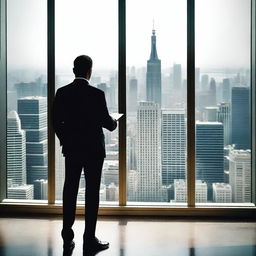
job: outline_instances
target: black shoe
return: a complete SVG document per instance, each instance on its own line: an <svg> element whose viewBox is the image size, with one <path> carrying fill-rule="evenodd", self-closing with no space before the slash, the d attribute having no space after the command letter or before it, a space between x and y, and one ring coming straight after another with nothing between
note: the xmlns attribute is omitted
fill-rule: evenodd
<svg viewBox="0 0 256 256"><path fill-rule="evenodd" d="M75 247L75 244L73 240L69 241L64 241L63 248L63 256L68 256L72 255L74 247Z"/></svg>
<svg viewBox="0 0 256 256"><path fill-rule="evenodd" d="M92 252L96 252L110 248L109 247L109 243L104 241L101 241L95 237L94 239L90 240L86 240L84 241L84 245L83 247L84 253Z"/></svg>

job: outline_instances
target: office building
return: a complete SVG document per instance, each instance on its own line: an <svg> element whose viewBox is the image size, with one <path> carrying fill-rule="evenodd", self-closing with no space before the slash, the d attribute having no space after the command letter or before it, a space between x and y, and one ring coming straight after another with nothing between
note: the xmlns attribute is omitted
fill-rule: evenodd
<svg viewBox="0 0 256 256"><path fill-rule="evenodd" d="M230 103L220 103L219 105L218 103L217 121L222 123L223 124L224 136L224 146L230 145L231 143L231 112Z"/></svg>
<svg viewBox="0 0 256 256"><path fill-rule="evenodd" d="M247 203L251 202L251 151L249 150L240 150L232 149L234 150L230 150L229 157L229 178L230 184L232 188L232 201L235 203Z"/></svg>
<svg viewBox="0 0 256 256"><path fill-rule="evenodd" d="M232 144L236 144L236 149L242 149L246 150L251 148L251 142L250 113L250 92L249 87L233 87L232 90L231 109L232 107L232 126L231 124L232 130Z"/></svg>
<svg viewBox="0 0 256 256"><path fill-rule="evenodd" d="M161 144L162 154L162 185L169 185L173 183L174 179L185 179L186 171L186 132L185 113L185 109L162 109L162 116L161 120L162 124L161 126L162 130Z"/></svg>
<svg viewBox="0 0 256 256"><path fill-rule="evenodd" d="M208 91L209 81L209 77L206 73L205 75L202 75L201 78L201 87L202 91Z"/></svg>
<svg viewBox="0 0 256 256"><path fill-rule="evenodd" d="M217 117L218 107L205 107L204 112L204 121L209 122L215 122L217 121Z"/></svg>
<svg viewBox="0 0 256 256"><path fill-rule="evenodd" d="M34 180L41 179L47 180L48 176L47 169L48 162L47 149L47 102L45 97L26 97L18 100L18 112L21 122L21 128L25 130L26 134L26 153L27 175L27 184L33 184Z"/></svg>
<svg viewBox="0 0 256 256"><path fill-rule="evenodd" d="M187 201L187 184L186 180L182 179L175 179L174 182L174 202L181 203L186 203ZM207 184L204 182L200 180L196 180L195 189L196 187L195 194L196 194L195 197L197 203L206 203L207 201Z"/></svg>
<svg viewBox="0 0 256 256"><path fill-rule="evenodd" d="M129 113L130 112L136 112L137 110L138 93L138 80L135 78L131 78L133 79L130 79L129 83L128 100L127 104Z"/></svg>
<svg viewBox="0 0 256 256"><path fill-rule="evenodd" d="M161 185L162 180L161 175L161 112L160 108L158 104L153 102L140 102L139 105L137 115L137 151L138 157L137 166L139 178L138 187L137 200L140 201L155 202L163 200L162 196Z"/></svg>
<svg viewBox="0 0 256 256"><path fill-rule="evenodd" d="M34 186L34 199L40 199L47 200L48 188L48 181L43 179L38 179L33 182Z"/></svg>
<svg viewBox="0 0 256 256"><path fill-rule="evenodd" d="M223 124L218 122L201 122L197 121L196 124L196 179L201 180L207 183L208 187L208 200L212 200L212 183L223 182L224 176L224 141Z"/></svg>
<svg viewBox="0 0 256 256"><path fill-rule="evenodd" d="M231 90L230 85L230 79L226 78L224 80L223 78L222 87L222 98L223 102L230 103L230 94Z"/></svg>
<svg viewBox="0 0 256 256"><path fill-rule="evenodd" d="M213 202L218 203L231 203L232 201L232 189L230 184L224 183L214 183L212 184L213 188Z"/></svg>
<svg viewBox="0 0 256 256"><path fill-rule="evenodd" d="M209 100L208 104L210 104L207 106L216 106L216 82L214 78L211 78L210 84L209 95Z"/></svg>
<svg viewBox="0 0 256 256"><path fill-rule="evenodd" d="M7 124L7 178L11 183L12 186L22 185L26 184L26 138L25 131L21 129L21 125L19 117L16 111L11 111L8 113Z"/></svg>
<svg viewBox="0 0 256 256"><path fill-rule="evenodd" d="M31 200L35 199L32 197L34 196L33 185L22 185L18 186L8 187L7 192L7 198L10 199L20 199Z"/></svg>

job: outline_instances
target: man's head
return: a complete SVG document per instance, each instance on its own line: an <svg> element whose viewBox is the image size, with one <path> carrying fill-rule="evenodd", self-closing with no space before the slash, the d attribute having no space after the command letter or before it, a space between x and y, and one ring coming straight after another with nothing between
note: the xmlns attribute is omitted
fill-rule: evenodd
<svg viewBox="0 0 256 256"><path fill-rule="evenodd" d="M74 66L73 71L76 77L83 77L89 80L91 76L92 68L92 60L89 56L85 55L79 55L74 61Z"/></svg>

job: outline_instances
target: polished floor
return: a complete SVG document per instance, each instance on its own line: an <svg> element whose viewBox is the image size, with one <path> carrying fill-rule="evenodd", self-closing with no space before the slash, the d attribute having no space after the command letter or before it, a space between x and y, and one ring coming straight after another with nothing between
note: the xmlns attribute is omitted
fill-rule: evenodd
<svg viewBox="0 0 256 256"><path fill-rule="evenodd" d="M110 242L110 248L97 254L97 256L168 256L174 255L177 256L256 256L256 222L234 221L214 221L165 218L99 217L97 229L97 234L99 238ZM62 223L60 217L38 218L1 218L0 219L0 256L62 256L62 241L60 235ZM76 246L72 255L77 256L82 256L82 239L84 224L83 218L78 218L74 226Z"/></svg>

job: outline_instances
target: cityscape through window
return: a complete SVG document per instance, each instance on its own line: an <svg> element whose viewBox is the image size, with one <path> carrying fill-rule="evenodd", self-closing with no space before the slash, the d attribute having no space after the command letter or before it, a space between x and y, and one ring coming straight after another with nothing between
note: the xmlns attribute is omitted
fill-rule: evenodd
<svg viewBox="0 0 256 256"><path fill-rule="evenodd" d="M126 0L126 7L126 141L126 181L128 205L158 204L179 205L187 203L187 153L187 136L189 132L187 125L187 25L187 0L182 0ZM250 16L251 0L195 0L195 51L196 55L195 82L195 139L196 158L195 203L248 203L252 202L251 137ZM7 64L7 198L17 200L48 200L47 93L47 1L31 0L8 0L7 5L7 39L8 45ZM55 23L56 89L72 82L74 78L72 71L73 61L78 55L87 54L93 59L93 73L90 84L104 91L110 113L118 112L118 92L118 1L112 0L77 1L55 0ZM103 168L100 195L101 204L119 204L119 138L117 129L111 133L105 130L106 156ZM55 197L57 203L61 203L65 171L64 160L57 136L55 143ZM83 205L85 198L85 181L82 173L78 195L78 202Z"/></svg>

